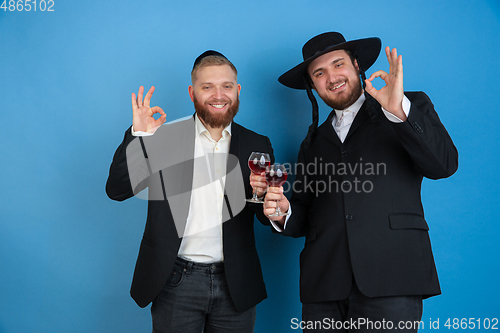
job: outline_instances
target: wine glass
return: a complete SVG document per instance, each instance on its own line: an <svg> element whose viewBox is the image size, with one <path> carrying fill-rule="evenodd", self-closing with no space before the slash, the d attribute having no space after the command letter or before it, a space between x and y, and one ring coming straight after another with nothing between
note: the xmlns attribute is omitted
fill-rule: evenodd
<svg viewBox="0 0 500 333"><path fill-rule="evenodd" d="M266 181L269 186L273 187L277 187L281 186L286 182L288 174L285 166L281 164L274 164L266 167ZM277 200L277 207L275 213L268 215L269 217L278 216L285 216L290 213L282 213L280 209L279 200Z"/></svg>
<svg viewBox="0 0 500 333"><path fill-rule="evenodd" d="M268 153L252 152L248 160L248 164L250 169L252 173L260 175L261 173L266 171L266 167L270 165L271 161ZM247 202L258 203L263 203L264 201L258 198L255 190L251 199L246 199Z"/></svg>

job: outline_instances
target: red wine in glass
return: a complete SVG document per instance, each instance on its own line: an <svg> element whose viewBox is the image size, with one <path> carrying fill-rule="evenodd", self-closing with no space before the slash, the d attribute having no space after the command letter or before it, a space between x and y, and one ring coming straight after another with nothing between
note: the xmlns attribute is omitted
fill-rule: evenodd
<svg viewBox="0 0 500 333"><path fill-rule="evenodd" d="M282 186L286 181L287 179L287 174L285 170L284 172L279 169L276 172L272 171L266 173L266 182L267 182L269 186L276 187Z"/></svg>
<svg viewBox="0 0 500 333"><path fill-rule="evenodd" d="M257 152L252 152L248 160L248 165L251 171L255 174L261 175L261 173L266 171L266 169L271 163L269 155L270 154ZM259 203L263 203L264 201L258 198L255 191L251 199L246 199L247 202Z"/></svg>
<svg viewBox="0 0 500 333"><path fill-rule="evenodd" d="M270 164L270 161L266 160L259 160L255 159L248 162L250 170L254 173L257 174L261 174L261 173L266 171L267 166L271 165Z"/></svg>

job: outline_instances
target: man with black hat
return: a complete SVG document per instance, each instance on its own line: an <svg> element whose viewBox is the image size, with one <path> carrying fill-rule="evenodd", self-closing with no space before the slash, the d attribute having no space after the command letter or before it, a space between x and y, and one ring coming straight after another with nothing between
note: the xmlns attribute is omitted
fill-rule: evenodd
<svg viewBox="0 0 500 333"><path fill-rule="evenodd" d="M153 332L183 333L216 332L253 332L256 314L256 305L267 297L255 243L253 222L255 214L264 225L270 225L259 204L245 203L245 197L250 198L253 190L249 183L250 170L246 164L252 151L268 153L273 161L273 150L267 137L257 134L232 121L238 110L240 87L237 81L237 71L233 64L219 52L207 51L196 59L192 72L192 83L188 90L196 111L195 115L165 125L166 113L159 107L150 107L150 101L154 91L153 86L143 98L144 88L140 87L137 97L132 93L133 125L127 131L113 158L105 190L111 199L122 201L135 195L140 196L143 189L148 188L148 215L132 282L131 295L140 307L144 307L152 302ZM153 117L156 112L162 116Z"/></svg>
<svg viewBox="0 0 500 333"><path fill-rule="evenodd" d="M309 333L335 328L339 331L417 331L422 312L422 299L441 293L420 197L422 177L433 179L450 177L458 168L458 153L427 95L422 92L404 92L402 58L395 49L385 49L390 68L389 73L377 71L366 80L364 73L376 60L381 48L380 38L370 38L348 41L339 33L331 32L313 37L303 47L303 62L281 76L278 81L291 88L305 89L313 105L313 123L300 149L293 192L290 202L283 196L283 190L268 189L264 211L267 216L273 213L279 198L282 211L292 211L287 218L270 217L282 226L284 235L295 237L305 236L305 245L300 257L300 292L303 305L303 321L301 326ZM318 107L312 89L333 109L327 120L318 128ZM371 83L377 76L385 80L385 86L378 91ZM360 75L367 86L361 84Z"/></svg>

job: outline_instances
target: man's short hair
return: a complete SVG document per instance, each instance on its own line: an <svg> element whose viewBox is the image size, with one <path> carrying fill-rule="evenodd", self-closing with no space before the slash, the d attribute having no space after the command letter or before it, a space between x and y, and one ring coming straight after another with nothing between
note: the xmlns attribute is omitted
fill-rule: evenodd
<svg viewBox="0 0 500 333"><path fill-rule="evenodd" d="M234 72L237 77L237 70L233 64L227 59L223 57L215 55L211 55L205 57L195 65L191 73L191 79L193 84L195 80L197 72L202 68L210 66L214 66L229 65Z"/></svg>

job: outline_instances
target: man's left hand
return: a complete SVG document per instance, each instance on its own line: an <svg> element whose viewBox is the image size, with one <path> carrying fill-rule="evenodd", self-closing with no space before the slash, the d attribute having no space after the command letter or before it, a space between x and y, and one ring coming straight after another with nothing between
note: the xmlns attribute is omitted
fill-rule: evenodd
<svg viewBox="0 0 500 333"><path fill-rule="evenodd" d="M404 121L408 118L407 117L403 110L402 103L404 95L403 82L403 74L402 55L397 56L397 51L395 48L391 51L388 45L385 49L386 55L390 66L389 73L382 70L380 70L374 73L365 81L366 85L366 91L379 102L382 107L400 119ZM386 85L378 91L371 83L376 77L379 77L385 81Z"/></svg>

